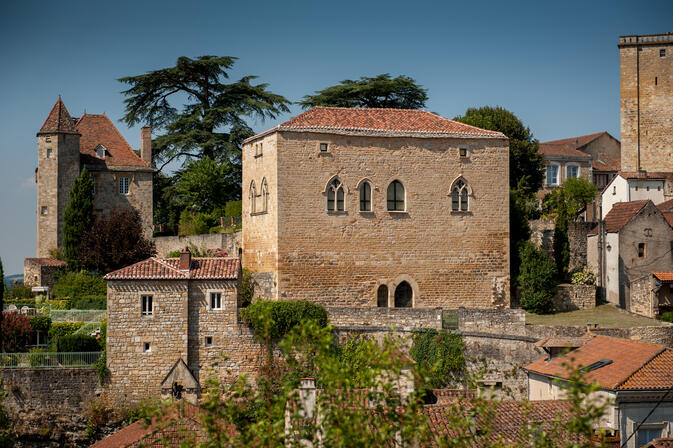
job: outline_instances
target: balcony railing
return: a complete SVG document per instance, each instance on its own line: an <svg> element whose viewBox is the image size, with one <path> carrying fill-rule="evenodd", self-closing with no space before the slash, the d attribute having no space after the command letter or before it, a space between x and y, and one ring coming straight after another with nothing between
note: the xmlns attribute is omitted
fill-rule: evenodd
<svg viewBox="0 0 673 448"><path fill-rule="evenodd" d="M93 367L101 356L102 352L65 352L61 353L51 352L31 352L27 353L0 353L0 368L68 368Z"/></svg>

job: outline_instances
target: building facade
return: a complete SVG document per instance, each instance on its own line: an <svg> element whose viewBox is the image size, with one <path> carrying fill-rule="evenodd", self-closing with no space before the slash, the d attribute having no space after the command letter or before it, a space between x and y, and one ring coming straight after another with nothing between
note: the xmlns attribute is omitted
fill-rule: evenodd
<svg viewBox="0 0 673 448"><path fill-rule="evenodd" d="M243 266L254 273L272 275L275 288L271 299L305 299L329 306L392 307L492 308L509 306L509 151L507 138L501 133L483 130L418 110L325 108L316 107L243 143Z"/></svg>
<svg viewBox="0 0 673 448"><path fill-rule="evenodd" d="M626 171L658 171L673 172L673 96L673 33L660 34L620 36L618 45L620 56L620 110L622 153L622 169Z"/></svg>
<svg viewBox="0 0 673 448"><path fill-rule="evenodd" d="M38 166L35 172L37 187L37 258L49 257L52 249L60 248L62 243L63 215L68 202L71 188L82 168L86 167L92 175L95 187L93 200L94 214L104 214L113 208L122 209L134 208L139 212L145 236L151 238L153 210L152 202L151 131L148 127L142 130L140 156L131 148L106 115L85 114L79 118L72 118L59 97L37 135L38 141Z"/></svg>

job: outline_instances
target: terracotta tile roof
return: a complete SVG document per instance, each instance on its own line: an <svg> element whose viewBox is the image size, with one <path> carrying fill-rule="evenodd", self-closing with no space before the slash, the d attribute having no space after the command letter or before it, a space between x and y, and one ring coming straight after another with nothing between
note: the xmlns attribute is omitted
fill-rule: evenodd
<svg viewBox="0 0 673 448"><path fill-rule="evenodd" d="M621 390L646 389L667 389L673 387L673 349L666 349L648 362L627 379L619 388Z"/></svg>
<svg viewBox="0 0 673 448"><path fill-rule="evenodd" d="M641 211L650 200L643 200L641 201L621 202L615 203L604 219L605 223L606 232L609 233L619 232L636 214Z"/></svg>
<svg viewBox="0 0 673 448"><path fill-rule="evenodd" d="M666 180L673 181L673 172L649 172L649 171L641 173L635 172L619 171L619 175L626 179L636 179L659 180Z"/></svg>
<svg viewBox="0 0 673 448"><path fill-rule="evenodd" d="M656 438L647 444L642 447L644 448L673 448L673 438Z"/></svg>
<svg viewBox="0 0 673 448"><path fill-rule="evenodd" d="M586 336L578 337L550 337L542 339L535 343L534 346L538 347L549 348L574 348L581 347L593 337L589 334L584 335Z"/></svg>
<svg viewBox="0 0 673 448"><path fill-rule="evenodd" d="M527 403L518 401L503 401L497 404L492 431L488 438L483 444L471 445L487 447L498 441L498 435L507 442L522 446L527 445L529 441L522 438L522 430L530 423L547 423L551 425L554 420L564 419L570 411L570 405L569 401L551 400L549 401L536 401ZM459 436L452 427L452 421L447 417L449 413L455 410L455 406L438 405L424 406L423 412L428 418L431 433L435 436L446 435L453 437Z"/></svg>
<svg viewBox="0 0 673 448"><path fill-rule="evenodd" d="M81 133L80 146L81 161L84 165L107 167L123 166L145 168L150 168L150 164L139 157L133 150L114 125L106 115L85 114L76 122L76 129ZM106 149L106 155L104 159L96 157L96 149L99 145L103 145Z"/></svg>
<svg viewBox="0 0 673 448"><path fill-rule="evenodd" d="M29 262L36 265L48 267L63 267L67 266L67 262L59 260L52 258L26 258L25 261Z"/></svg>
<svg viewBox="0 0 673 448"><path fill-rule="evenodd" d="M590 159L591 155L576 149L574 145L567 143L563 144L549 143L540 143L538 152L547 156L557 156L572 157L584 159Z"/></svg>
<svg viewBox="0 0 673 448"><path fill-rule="evenodd" d="M652 273L658 280L662 281L667 282L673 282L673 272L654 272Z"/></svg>
<svg viewBox="0 0 673 448"><path fill-rule="evenodd" d="M584 146L605 134L610 135L605 131L600 132L574 137L563 139L548 141L540 144L572 144L574 147L579 148Z"/></svg>
<svg viewBox="0 0 673 448"><path fill-rule="evenodd" d="M37 135L45 133L64 133L77 134L78 132L73 123L73 121L64 104L60 96L50 111L50 112Z"/></svg>
<svg viewBox="0 0 673 448"><path fill-rule="evenodd" d="M183 279L209 279L230 280L237 279L239 274L240 262L238 258L192 258L189 272L178 269L179 258L170 258L166 259L162 258L153 257L109 273L103 278L106 280L118 280Z"/></svg>
<svg viewBox="0 0 673 448"><path fill-rule="evenodd" d="M668 212L673 212L673 199L669 199L671 200L665 201L656 205L659 210L663 213Z"/></svg>
<svg viewBox="0 0 673 448"><path fill-rule="evenodd" d="M592 161L592 168L594 171L598 171L605 172L603 171L612 172L618 172L621 168L621 160L618 158L614 158L602 157Z"/></svg>
<svg viewBox="0 0 673 448"><path fill-rule="evenodd" d="M325 107L314 107L267 131L245 140L247 142L272 132L280 131L310 132L355 135L392 136L445 137L469 137L506 138L503 133L482 129L442 117L429 111L405 109L353 108Z"/></svg>
<svg viewBox="0 0 673 448"><path fill-rule="evenodd" d="M672 227L673 227L673 211L669 211L671 212L662 212L662 213L668 224Z"/></svg>
<svg viewBox="0 0 673 448"><path fill-rule="evenodd" d="M587 372L584 377L591 382L596 382L604 389L616 389L640 368L664 350L664 346L642 342L599 335L595 335L585 345L564 355L548 360L545 356L523 368L530 372L567 379L568 370L562 365L566 362L576 368L585 367L604 359L611 360L611 363Z"/></svg>

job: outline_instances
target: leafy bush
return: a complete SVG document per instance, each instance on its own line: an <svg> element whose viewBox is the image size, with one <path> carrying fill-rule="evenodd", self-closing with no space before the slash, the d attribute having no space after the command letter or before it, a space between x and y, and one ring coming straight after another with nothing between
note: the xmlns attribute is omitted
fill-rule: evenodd
<svg viewBox="0 0 673 448"><path fill-rule="evenodd" d="M580 270L575 271L571 276L571 280L572 284L577 285L595 285L596 278L594 274L588 270L586 266Z"/></svg>
<svg viewBox="0 0 673 448"><path fill-rule="evenodd" d="M10 298L17 298L19 299L32 298L32 291L30 287L26 286L21 282L14 282L10 288L7 297Z"/></svg>
<svg viewBox="0 0 673 448"><path fill-rule="evenodd" d="M60 277L54 286L54 296L59 298L63 297L67 297L75 299L87 296L106 296L107 290L107 285L101 275L92 274L84 271L78 272L68 272Z"/></svg>
<svg viewBox="0 0 673 448"><path fill-rule="evenodd" d="M106 348L106 344L107 326L107 320L105 319L101 321L100 328L100 336L99 343L101 347L105 352Z"/></svg>
<svg viewBox="0 0 673 448"><path fill-rule="evenodd" d="M106 310L106 296L92 295L87 296L83 296L77 299L73 299L71 304L70 309L87 310Z"/></svg>
<svg viewBox="0 0 673 448"><path fill-rule="evenodd" d="M54 322L51 326L48 333L48 337L50 342L50 351L59 351L55 348L57 347L58 339L62 337L67 336L72 334L83 326L84 326L84 322Z"/></svg>
<svg viewBox="0 0 673 448"><path fill-rule="evenodd" d="M45 363L45 358L39 354L45 353L45 350L41 348L31 348L29 352L30 352L29 359L29 365L32 367L42 367Z"/></svg>
<svg viewBox="0 0 673 448"><path fill-rule="evenodd" d="M673 312L665 312L661 314L660 319L665 322L669 322L673 323Z"/></svg>
<svg viewBox="0 0 673 448"><path fill-rule="evenodd" d="M520 305L527 311L540 314L553 312L553 298L555 294L556 284L556 276L557 272L555 262L547 257L545 252L536 248L534 244L530 242L526 242L521 245L519 255L521 263L519 276L517 280L520 290Z"/></svg>
<svg viewBox="0 0 673 448"><path fill-rule="evenodd" d="M225 215L223 216L230 217L234 217L241 216L242 214L242 201L241 200L237 201L227 202L225 206Z"/></svg>
<svg viewBox="0 0 673 448"><path fill-rule="evenodd" d="M306 301L268 301L260 300L241 310L241 315L244 321L254 329L257 337L263 340L271 340L281 338L291 330L300 324L309 321L314 321L318 327L322 328L327 326L328 319L326 310L322 306Z"/></svg>
<svg viewBox="0 0 673 448"><path fill-rule="evenodd" d="M30 323L30 317L16 313L3 312L2 327L2 348L4 352L13 353L28 351L28 346L33 333L33 329Z"/></svg>
<svg viewBox="0 0 673 448"><path fill-rule="evenodd" d="M242 269L241 289L240 293L241 307L244 308L248 307L252 303L254 291L254 283L252 275L247 269Z"/></svg>
<svg viewBox="0 0 673 448"><path fill-rule="evenodd" d="M30 318L30 323L34 331L39 331L47 334L52 323L51 318L48 316L41 315L37 315Z"/></svg>
<svg viewBox="0 0 673 448"><path fill-rule="evenodd" d="M100 344L95 338L89 335L77 334L70 334L68 335L64 335L57 338L54 347L56 352L95 352L100 351Z"/></svg>
<svg viewBox="0 0 673 448"><path fill-rule="evenodd" d="M425 375L424 385L428 388L443 388L451 385L452 381L462 376L465 367L464 344L460 335L444 330L425 329L414 333L412 346L409 353L416 363L418 367Z"/></svg>
<svg viewBox="0 0 673 448"><path fill-rule="evenodd" d="M216 225L216 222L210 214L206 213L193 213L188 210L184 210L181 214L178 229L178 235L181 236L199 234L208 234L210 228Z"/></svg>
<svg viewBox="0 0 673 448"><path fill-rule="evenodd" d="M106 357L106 351L104 350L101 355L96 362L95 366L97 370L99 378L99 382L102 387L109 375L109 369L107 368Z"/></svg>
<svg viewBox="0 0 673 448"><path fill-rule="evenodd" d="M52 308L50 309L57 310L63 310L70 309L72 303L71 299L66 297L67 298L55 299L51 299L44 302Z"/></svg>

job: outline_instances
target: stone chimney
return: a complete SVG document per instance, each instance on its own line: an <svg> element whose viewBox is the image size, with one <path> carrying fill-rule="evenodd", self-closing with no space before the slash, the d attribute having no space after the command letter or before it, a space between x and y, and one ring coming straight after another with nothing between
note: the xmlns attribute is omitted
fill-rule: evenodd
<svg viewBox="0 0 673 448"><path fill-rule="evenodd" d="M180 253L179 261L179 265L178 267L180 270L189 271L191 263L191 254L188 248L186 246Z"/></svg>
<svg viewBox="0 0 673 448"><path fill-rule="evenodd" d="M141 127L141 144L140 151L142 160L147 161L151 166L152 162L152 133L151 127L147 126Z"/></svg>
<svg viewBox="0 0 673 448"><path fill-rule="evenodd" d="M302 378L300 381L299 396L301 409L304 418L312 419L314 417L317 394L316 396L315 378Z"/></svg>

